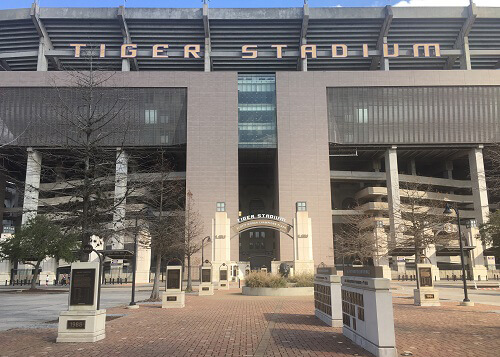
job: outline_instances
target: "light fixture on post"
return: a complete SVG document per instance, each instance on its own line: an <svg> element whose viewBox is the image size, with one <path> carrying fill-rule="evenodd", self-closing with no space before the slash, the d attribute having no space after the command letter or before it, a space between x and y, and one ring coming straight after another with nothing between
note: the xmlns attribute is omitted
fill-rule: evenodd
<svg viewBox="0 0 500 357"><path fill-rule="evenodd" d="M450 214L455 211L457 218L458 231L459 239L460 255L461 259L462 277L464 294L464 298L460 305L467 306L472 306L475 304L469 300L468 295L466 279L465 270L464 254L464 250L461 231L461 226L459 209L452 206L447 202L445 208L443 212L445 214Z"/></svg>
<svg viewBox="0 0 500 357"><path fill-rule="evenodd" d="M202 254L202 266L204 261L205 263L204 256L204 249L205 241L206 239L209 244L211 241L211 237L209 236L207 236L202 239L202 248L201 246Z"/></svg>

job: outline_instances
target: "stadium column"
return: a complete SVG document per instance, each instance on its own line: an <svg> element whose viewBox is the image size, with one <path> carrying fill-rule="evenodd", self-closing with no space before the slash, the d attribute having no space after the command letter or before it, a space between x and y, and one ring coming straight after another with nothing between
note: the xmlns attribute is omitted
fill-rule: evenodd
<svg viewBox="0 0 500 357"><path fill-rule="evenodd" d="M205 38L204 55L204 71L206 72L210 72L211 70L211 43L210 32L209 17L209 13L208 4L204 3L203 6L202 12L204 27Z"/></svg>
<svg viewBox="0 0 500 357"><path fill-rule="evenodd" d="M114 199L113 228L115 233L112 245L113 249L123 249L124 240L123 239L123 230L125 227L126 199L127 190L128 162L128 154L121 148L117 148L116 159L115 180Z"/></svg>
<svg viewBox="0 0 500 357"><path fill-rule="evenodd" d="M27 162L26 171L25 188L23 206L22 224L25 224L29 220L35 217L37 213L39 198L39 196L42 157L40 153L29 147L27 150Z"/></svg>
<svg viewBox="0 0 500 357"><path fill-rule="evenodd" d="M489 209L489 205L486 181L483 156L482 146L469 150L469 164L472 187L472 191L475 217L478 225L484 224L488 221ZM487 257L486 265L492 265L491 269L494 269L495 260Z"/></svg>
<svg viewBox="0 0 500 357"><path fill-rule="evenodd" d="M394 245L398 240L401 234L400 230L401 214L400 194L399 183L399 177L397 155L397 147L394 146L386 150L385 157L386 182L388 198L388 206L390 226L391 245Z"/></svg>
<svg viewBox="0 0 500 357"><path fill-rule="evenodd" d="M27 150L27 160L26 171L25 188L23 206L22 224L26 224L31 219L36 218L39 201L39 197L41 173L42 157L40 153L29 147ZM42 262L41 268L40 279L42 282L48 276L50 286L52 284L55 278L55 273L57 269L57 260L53 258L48 258ZM30 266L26 266L26 269L31 269Z"/></svg>

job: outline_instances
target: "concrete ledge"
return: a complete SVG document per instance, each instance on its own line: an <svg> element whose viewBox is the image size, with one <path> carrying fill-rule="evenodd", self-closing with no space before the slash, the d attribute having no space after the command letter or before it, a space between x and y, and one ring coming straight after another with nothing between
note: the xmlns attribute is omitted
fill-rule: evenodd
<svg viewBox="0 0 500 357"><path fill-rule="evenodd" d="M242 294L250 296L314 296L314 287L301 287L279 288L266 288L262 287L256 288L248 287L244 286L242 289Z"/></svg>

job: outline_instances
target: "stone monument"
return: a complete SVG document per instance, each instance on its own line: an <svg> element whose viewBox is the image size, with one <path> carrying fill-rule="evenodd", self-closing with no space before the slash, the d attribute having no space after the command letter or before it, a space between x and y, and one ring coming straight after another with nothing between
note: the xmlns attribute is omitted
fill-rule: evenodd
<svg viewBox="0 0 500 357"><path fill-rule="evenodd" d="M431 264L417 264L417 271L419 289L414 289L414 305L419 306L440 306L439 298L439 294L438 290L434 288L434 283Z"/></svg>
<svg viewBox="0 0 500 357"><path fill-rule="evenodd" d="M318 267L314 282L315 317L317 317L328 325L334 327L342 327L342 313L340 276L337 275L335 267L328 267L323 265Z"/></svg>
<svg viewBox="0 0 500 357"><path fill-rule="evenodd" d="M228 266L224 263L219 267L219 289L224 290L229 290L228 270Z"/></svg>
<svg viewBox="0 0 500 357"><path fill-rule="evenodd" d="M296 210L295 217L293 221L294 231L294 262L293 273L290 275L297 274L307 273L310 274L314 274L313 241L312 223L307 210L307 206L305 202L296 202Z"/></svg>
<svg viewBox="0 0 500 357"><path fill-rule="evenodd" d="M342 302L343 334L358 345L378 357L398 357L395 342L395 336L392 297L390 290L390 280L383 277L383 267L368 266L366 267L344 267L344 275L341 279L342 287L341 294Z"/></svg>
<svg viewBox="0 0 500 357"><path fill-rule="evenodd" d="M56 342L95 342L105 338L106 309L99 309L99 279L100 275L99 262L76 262L71 265L71 274L69 300L69 306L68 311L62 311L59 316L58 333Z"/></svg>
<svg viewBox="0 0 500 357"><path fill-rule="evenodd" d="M214 293L212 279L212 267L208 260L203 263L203 264L200 268L200 279L199 294L200 296L207 295L213 295Z"/></svg>
<svg viewBox="0 0 500 357"><path fill-rule="evenodd" d="M162 308L181 308L185 307L185 293L182 289L182 265L167 265L166 272L166 289L162 296Z"/></svg>

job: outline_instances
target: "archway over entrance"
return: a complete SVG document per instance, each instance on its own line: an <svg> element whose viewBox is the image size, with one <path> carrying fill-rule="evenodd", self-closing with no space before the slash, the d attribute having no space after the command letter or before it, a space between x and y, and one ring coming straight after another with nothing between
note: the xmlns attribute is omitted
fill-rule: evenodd
<svg viewBox="0 0 500 357"><path fill-rule="evenodd" d="M293 226L285 222L284 218L271 214L255 214L239 218L238 223L231 227L231 237L239 236L240 248L240 260L249 261L252 269L259 269L265 266L270 272L271 266L271 262L277 260L278 256L276 253L279 240L279 234L284 233L293 239Z"/></svg>

